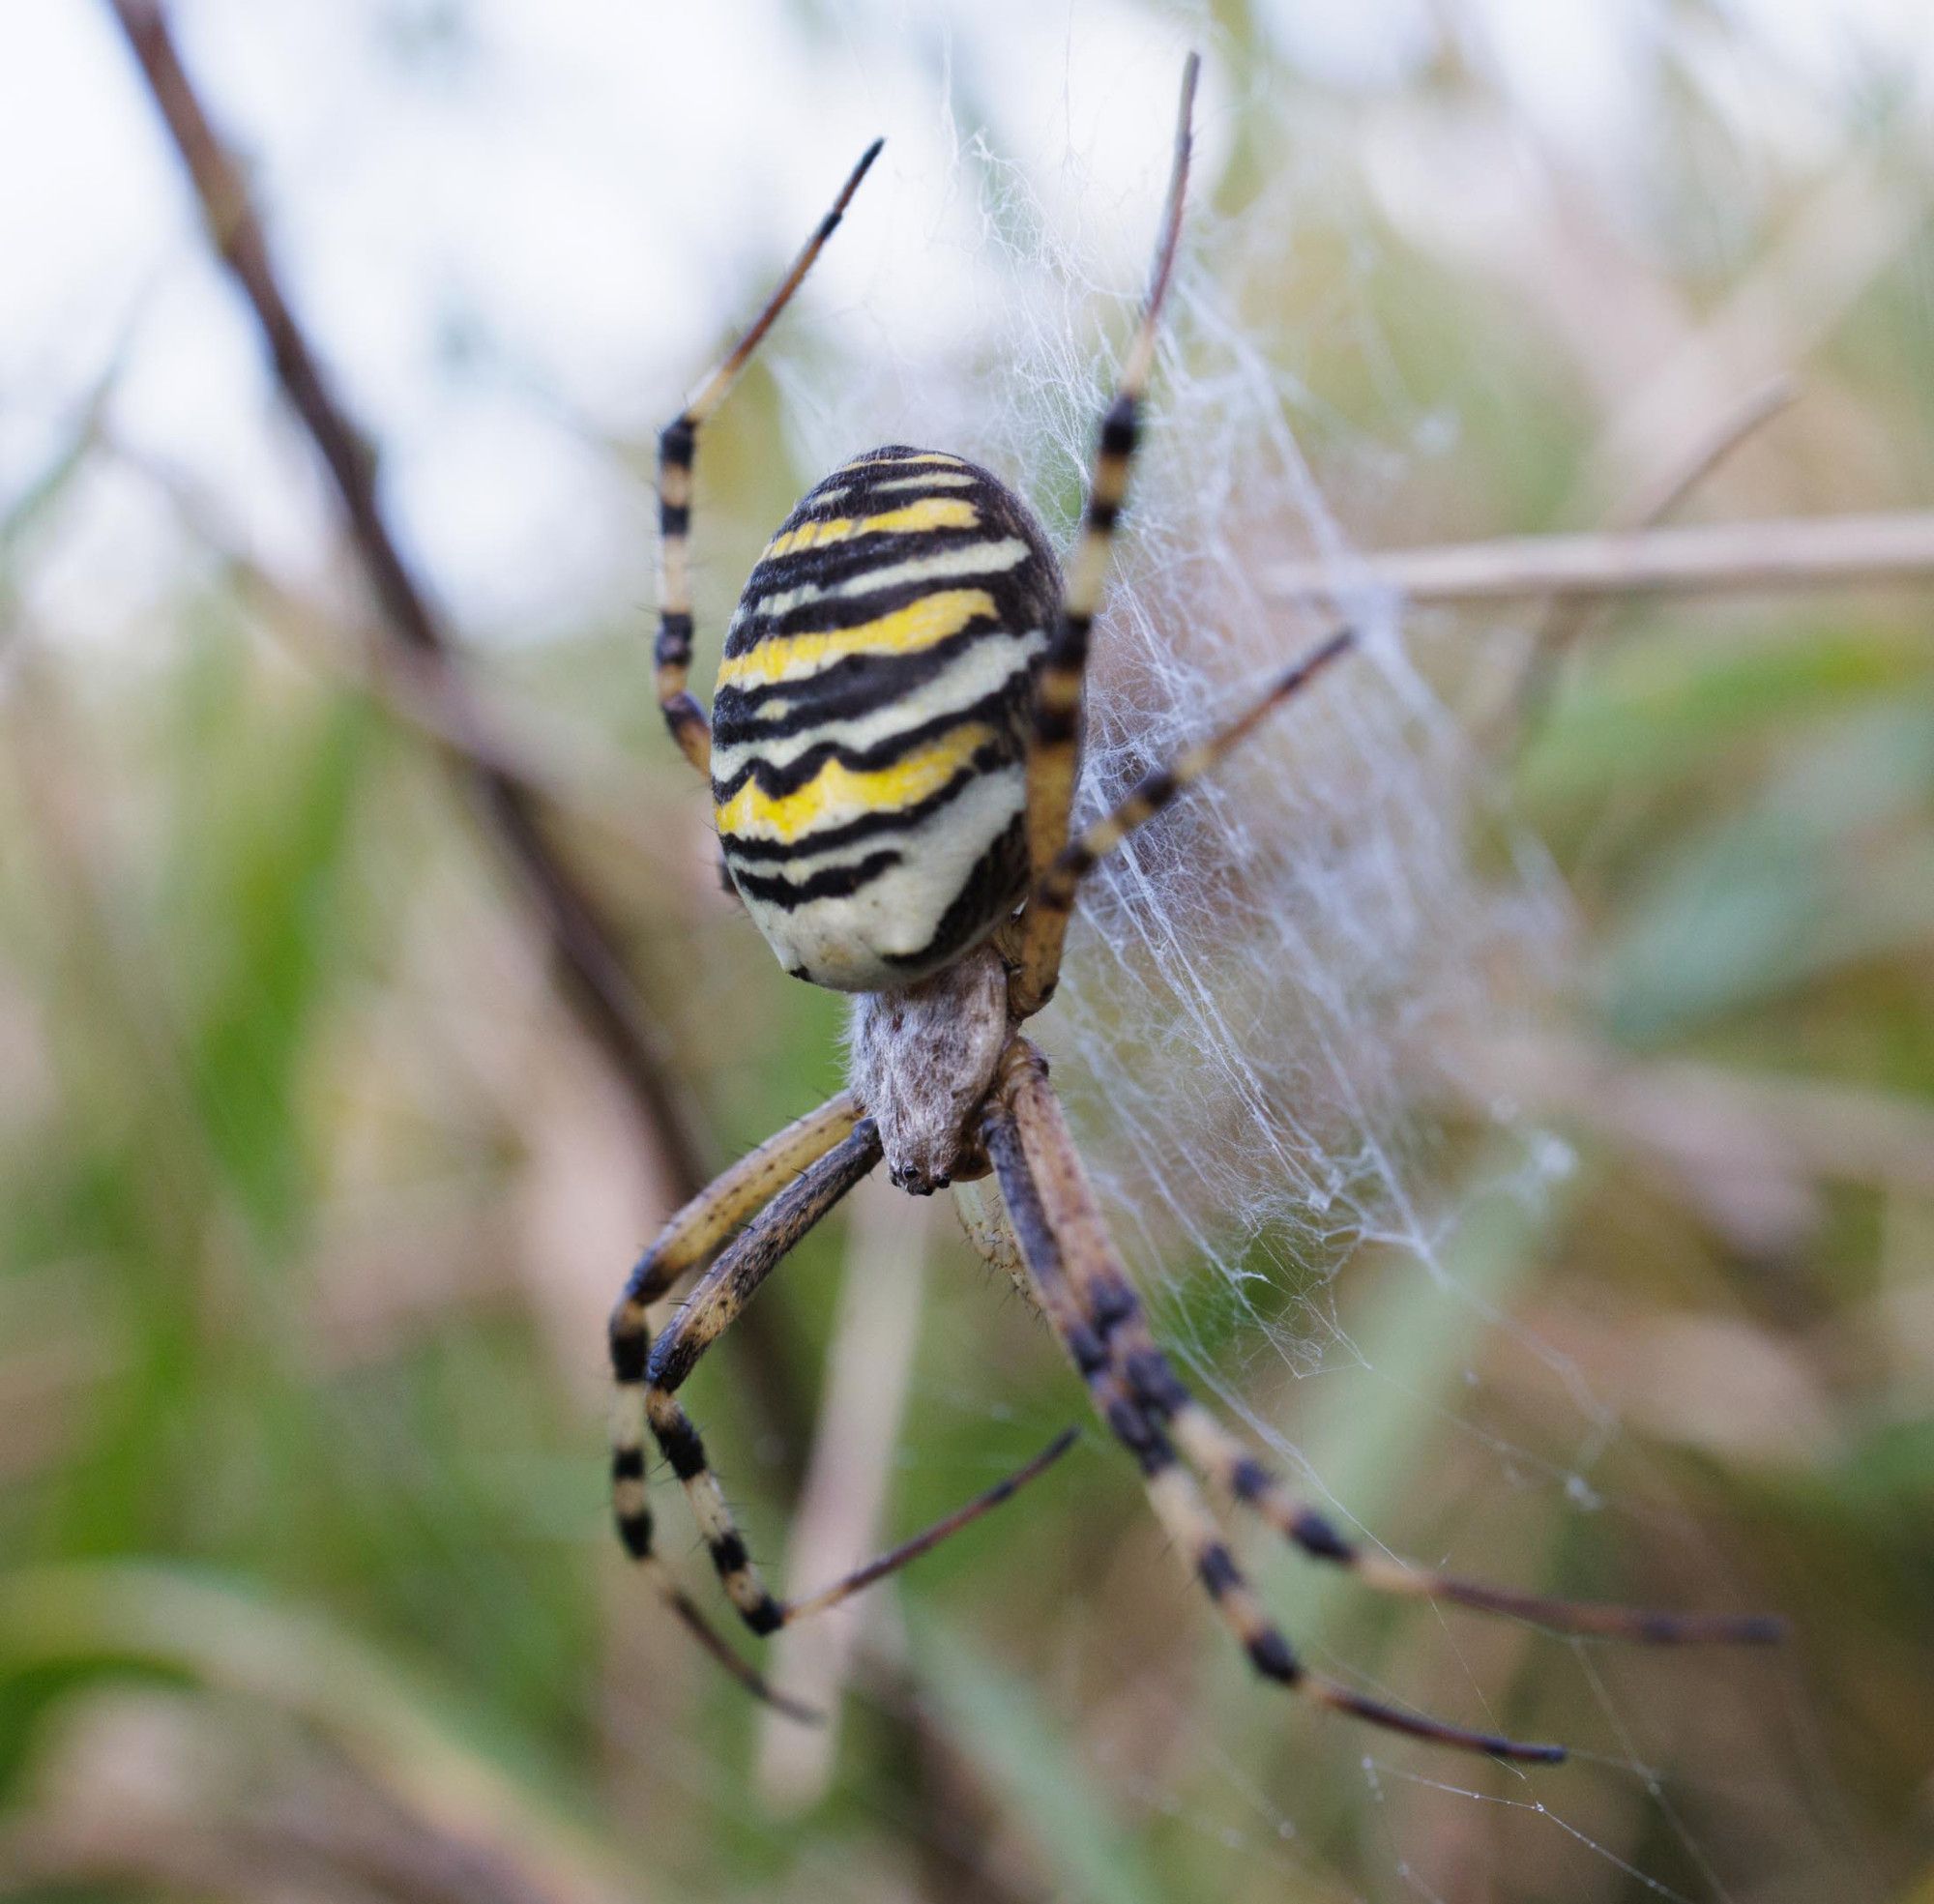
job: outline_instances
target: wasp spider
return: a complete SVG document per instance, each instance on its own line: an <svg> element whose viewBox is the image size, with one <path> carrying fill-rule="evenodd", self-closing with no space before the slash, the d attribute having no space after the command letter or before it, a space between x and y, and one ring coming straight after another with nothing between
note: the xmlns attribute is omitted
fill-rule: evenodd
<svg viewBox="0 0 1934 1904"><path fill-rule="evenodd" d="M1080 881L1108 853L1352 645L1344 630L1274 681L1238 719L1144 779L1111 815L1070 837L1087 654L1182 223L1197 61L1186 69L1174 163L1146 303L1099 434L1085 519L1065 578L1033 512L992 473L945 452L888 446L847 463L807 494L764 550L729 627L711 722L687 688L691 648L688 542L696 437L835 230L880 146L870 147L765 308L660 436L661 614L655 653L658 695L673 738L711 785L724 860L740 897L789 974L854 995L850 1088L745 1157L675 1216L633 1271L609 1327L616 1397L612 1474L618 1533L681 1619L752 1691L784 1704L710 1626L657 1555L645 1482L648 1433L683 1485L726 1596L751 1633L763 1636L880 1578L993 1506L1063 1451L1072 1436L936 1527L809 1598L777 1600L753 1565L678 1391L787 1251L884 1157L894 1186L918 1195L993 1174L1012 1234L969 1225L990 1259L1012 1253L1106 1426L1137 1461L1155 1512L1259 1673L1326 1706L1422 1738L1517 1759L1557 1760L1563 1749L1467 1730L1369 1698L1303 1666L1243 1575L1199 1487L1206 1480L1315 1559L1350 1569L1370 1589L1526 1618L1560 1630L1670 1642L1771 1639L1777 1622L1560 1602L1438 1573L1364 1550L1305 1505L1187 1391L1155 1339L1100 1216L1038 1051L1020 1030L1054 993L1066 929ZM702 1270L675 1322L654 1341L647 1308Z"/></svg>

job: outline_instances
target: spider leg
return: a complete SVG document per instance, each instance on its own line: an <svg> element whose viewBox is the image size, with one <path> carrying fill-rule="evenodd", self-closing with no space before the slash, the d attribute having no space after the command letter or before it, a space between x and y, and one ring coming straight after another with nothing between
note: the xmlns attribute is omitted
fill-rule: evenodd
<svg viewBox="0 0 1934 1904"><path fill-rule="evenodd" d="M773 1691L761 1676L730 1650L656 1553L645 1478L645 1376L651 1342L647 1309L689 1272L704 1264L737 1228L786 1183L849 1133L860 1116L850 1098L842 1093L750 1152L675 1214L633 1270L608 1327L615 1384L612 1418L611 1483L614 1519L624 1546L678 1618L711 1655L756 1696L806 1719L816 1716Z"/></svg>
<svg viewBox="0 0 1934 1904"><path fill-rule="evenodd" d="M827 1610L912 1562L1004 1502L1053 1465L1073 1447L1080 1436L1080 1429L1072 1426L1062 1433L1036 1456L956 1509L894 1548L816 1592L790 1599L781 1605L781 1626L790 1626L806 1617Z"/></svg>
<svg viewBox="0 0 1934 1904"><path fill-rule="evenodd" d="M691 474L699 427L717 409L768 330L785 308L838 223L884 141L875 140L862 156L831 208L747 330L693 392L682 412L659 433L658 488L660 527L659 578L659 624L654 652L657 696L671 735L701 776L709 777L711 731L704 712L687 688L693 634L688 549L692 486Z"/></svg>
<svg viewBox="0 0 1934 1904"><path fill-rule="evenodd" d="M651 1343L643 1320L647 1292L667 1287L641 1265L613 1323L614 1364L619 1370L620 1405L613 1455L614 1486L620 1489L619 1525L629 1549L640 1559L650 1557L652 1522L644 1502L642 1433L646 1424L684 1487L726 1596L751 1632L763 1636L837 1603L915 1560L1010 1497L1066 1452L1075 1437L1065 1433L1041 1454L909 1540L808 1596L782 1603L772 1595L747 1549L699 1435L676 1394L704 1353L733 1322L776 1266L878 1161L881 1142L870 1118L854 1122L850 1101L841 1097L776 1141L813 1128L794 1144L793 1164L808 1142L818 1151L720 1255L660 1338ZM681 1234L694 1239L706 1225L693 1221Z"/></svg>
<svg viewBox="0 0 1934 1904"><path fill-rule="evenodd" d="M1144 308L1100 428L1083 528L1067 574L1062 612L1038 675L1027 768L1026 827L1031 873L1039 878L1068 842L1077 766L1083 688L1090 635L1104 585L1111 542L1124 499L1137 436L1140 404L1153 367L1159 312L1174 270L1188 169L1193 101L1200 60L1191 52L1185 65L1170 183ZM1019 923L1020 955L1015 983L1021 1017L1033 1014L1053 993L1067 916L1029 908Z"/></svg>
<svg viewBox="0 0 1934 1904"><path fill-rule="evenodd" d="M1043 933L1050 932L1057 956L1080 882L1105 857L1247 738L1275 709L1304 689L1325 667L1354 647L1355 631L1344 628L1276 678L1251 705L1223 727L1183 751L1170 764L1148 773L1115 808L1060 850L1033 884L1024 919L1040 919Z"/></svg>
<svg viewBox="0 0 1934 1904"><path fill-rule="evenodd" d="M1039 1303L1006 1212L997 1204L989 1209L980 1183L956 1181L952 1186L956 1212L966 1238L989 1268L1000 1273L1028 1305L1039 1313Z"/></svg>
<svg viewBox="0 0 1934 1904"><path fill-rule="evenodd" d="M639 1361L628 1360L618 1371L622 1391L641 1391L643 1419L684 1488L725 1592L743 1620L756 1633L769 1633L782 1623L781 1611L750 1560L696 1430L675 1394L702 1355L738 1315L777 1263L879 1160L880 1145L876 1126L865 1118L806 1166L717 1259L666 1331ZM627 1395L626 1431L634 1419Z"/></svg>
<svg viewBox="0 0 1934 1904"><path fill-rule="evenodd" d="M1100 1227L1077 1159L1040 1146L1039 1122L1022 1118L1022 1104L1047 1089L1044 1069L1032 1047L1016 1040L982 1129L1028 1269L1038 1287L1040 1302L1102 1420L1137 1461L1154 1509L1258 1673L1316 1703L1421 1739L1509 1759L1552 1764L1565 1758L1565 1748L1469 1730L1378 1701L1304 1667L1245 1578L1159 1415L1137 1396L1083 1303L1081 1289L1090 1274L1079 1259Z"/></svg>
<svg viewBox="0 0 1934 1904"><path fill-rule="evenodd" d="M1105 1354L1137 1403L1167 1430L1194 1470L1311 1557L1350 1569L1366 1587L1385 1594L1454 1603L1483 1612L1518 1617L1568 1634L1614 1637L1653 1644L1771 1643L1783 1637L1786 1623L1773 1616L1676 1612L1565 1600L1447 1574L1364 1549L1343 1536L1326 1516L1296 1499L1287 1485L1187 1390L1149 1329L1142 1305L1104 1231L1040 1057L1022 1043L1010 1098L1016 1120L1036 1157L1055 1221L1070 1240L1078 1298Z"/></svg>

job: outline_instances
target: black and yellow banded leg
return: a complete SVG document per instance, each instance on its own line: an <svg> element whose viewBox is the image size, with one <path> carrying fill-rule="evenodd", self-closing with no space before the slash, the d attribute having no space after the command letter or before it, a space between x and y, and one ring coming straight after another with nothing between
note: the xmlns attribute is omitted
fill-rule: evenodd
<svg viewBox="0 0 1934 1904"><path fill-rule="evenodd" d="M644 1387L651 1345L648 1312L687 1274L703 1266L749 1217L852 1130L860 1115L850 1097L843 1092L748 1153L673 1216L634 1268L608 1323L608 1340L615 1387L611 1423L613 1509L618 1532L628 1549L640 1559L651 1551L651 1517L646 1500Z"/></svg>
<svg viewBox="0 0 1934 1904"><path fill-rule="evenodd" d="M614 1379L611 1471L613 1516L622 1542L661 1597L705 1649L756 1696L806 1718L813 1715L775 1693L757 1672L732 1653L656 1553L646 1479L645 1377L651 1344L648 1311L683 1275L704 1264L753 1213L851 1130L860 1113L843 1092L749 1153L672 1216L633 1270L608 1325Z"/></svg>
<svg viewBox="0 0 1934 1904"><path fill-rule="evenodd" d="M686 1489L699 1528L728 1597L750 1629L761 1636L829 1608L909 1564L1001 1504L1058 1460L1074 1444L1075 1432L1065 1432L1034 1459L908 1540L827 1586L786 1603L772 1596L747 1553L697 1431L675 1395L708 1347L724 1333L779 1260L870 1170L881 1155L877 1130L870 1119L861 1121L772 1201L702 1281L650 1354L644 1373L644 1416L659 1446Z"/></svg>
<svg viewBox="0 0 1934 1904"><path fill-rule="evenodd" d="M1069 1133L1038 1060L1016 1060L1031 1075L1017 1090L1016 1112L1040 1151L1065 1162L1049 1181L1068 1184L1060 1215L1083 1245L1073 1256L1076 1300L1087 1322L1134 1398L1163 1426L1198 1474L1311 1557L1345 1567L1373 1591L1522 1618L1560 1632L1660 1644L1770 1643L1783 1636L1784 1622L1769 1616L1675 1612L1565 1600L1448 1574L1369 1550L1347 1538L1327 1516L1297 1499L1286 1483L1190 1392L1149 1330L1145 1312L1092 1202Z"/></svg>
<svg viewBox="0 0 1934 1904"><path fill-rule="evenodd" d="M1044 956L1051 951L1054 964L1042 981L1025 965L1011 993L1018 1016L1028 1016L1051 996L1068 923L1080 882L1110 853L1246 739L1270 713L1304 689L1321 671L1354 646L1354 632L1344 629L1275 679L1262 695L1227 725L1184 751L1166 766L1148 773L1113 810L1061 849L1034 881L1022 923L1033 922L1035 938Z"/></svg>
<svg viewBox="0 0 1934 1904"><path fill-rule="evenodd" d="M1062 611L1038 673L1027 767L1026 828L1031 878L1039 878L1067 844L1078 766L1084 684L1092 628L1100 605L1111 544L1126 494L1137 440L1141 403L1153 369L1159 316L1173 273L1188 174L1193 102L1200 59L1191 52L1185 66L1169 188L1142 313L1101 424L1083 524L1066 574ZM1020 922L1016 996L1021 1017L1032 1015L1052 996L1067 918L1038 914L1031 906Z"/></svg>
<svg viewBox="0 0 1934 1904"><path fill-rule="evenodd" d="M1564 1758L1564 1748L1462 1728L1377 1701L1304 1667L1269 1616L1235 1560L1219 1524L1203 1498L1162 1414L1136 1391L1083 1295L1112 1254L1075 1153L1055 1137L1061 1122L1039 1053L1018 1039L1011 1048L982 1129L1022 1254L1048 1315L1101 1418L1137 1461L1154 1509L1258 1673L1323 1705L1421 1739L1521 1761L1554 1763ZM1104 1255L1090 1254L1099 1236Z"/></svg>
<svg viewBox="0 0 1934 1904"><path fill-rule="evenodd" d="M723 1587L741 1616L756 1634L772 1631L780 1624L779 1610L749 1558L697 1432L675 1394L706 1350L736 1318L778 1262L877 1162L881 1154L877 1127L864 1118L782 1189L720 1255L650 1352L641 1372L645 1421L684 1489Z"/></svg>
<svg viewBox="0 0 1934 1904"><path fill-rule="evenodd" d="M668 1292L682 1275L704 1265L745 1222L798 1175L850 1132L862 1116L850 1094L843 1092L798 1119L736 1161L670 1217L633 1270L610 1323L614 1367L623 1363L623 1343L643 1330L646 1307Z"/></svg>
<svg viewBox="0 0 1934 1904"><path fill-rule="evenodd" d="M688 689L693 632L689 559L692 475L698 430L720 403L761 340L792 297L838 223L884 142L875 140L862 156L831 208L747 330L693 392L681 413L659 432L658 489L660 530L659 568L659 624L655 649L656 686L659 702L672 736L701 776L709 778L711 739L707 717Z"/></svg>
<svg viewBox="0 0 1934 1904"><path fill-rule="evenodd" d="M1773 1643L1785 1635L1786 1622L1774 1616L1683 1612L1565 1600L1450 1574L1364 1548L1343 1535L1330 1518L1298 1499L1286 1483L1186 1388L1169 1359L1148 1333L1137 1298L1124 1276L1112 1273L1098 1279L1090 1301L1095 1327L1108 1340L1134 1393L1166 1424L1197 1472L1310 1557L1344 1567L1373 1592L1459 1605L1481 1612L1520 1618L1558 1632L1664 1645Z"/></svg>

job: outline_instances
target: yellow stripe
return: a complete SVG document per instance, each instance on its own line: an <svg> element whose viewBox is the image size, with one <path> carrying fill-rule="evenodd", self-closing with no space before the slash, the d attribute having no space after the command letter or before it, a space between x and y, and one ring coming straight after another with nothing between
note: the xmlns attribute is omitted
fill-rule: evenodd
<svg viewBox="0 0 1934 1904"><path fill-rule="evenodd" d="M956 456L939 453L918 453L904 455L871 455L856 459L841 468L840 474L887 464L894 465L909 465L919 463L934 463L964 467L964 460Z"/></svg>
<svg viewBox="0 0 1934 1904"><path fill-rule="evenodd" d="M992 596L985 589L937 590L889 614L845 628L766 639L742 655L724 659L718 674L718 688L776 684L811 674L854 654L908 654L928 648L961 631L977 617L992 617L996 611Z"/></svg>
<svg viewBox="0 0 1934 1904"><path fill-rule="evenodd" d="M761 561L773 560L796 551L834 544L865 535L898 532L911 533L952 528L972 529L980 521L973 503L959 498L927 498L897 510L864 517L836 517L822 521L808 521L775 538L762 554Z"/></svg>
<svg viewBox="0 0 1934 1904"><path fill-rule="evenodd" d="M916 804L948 783L994 735L986 723L973 721L884 769L855 772L834 758L810 781L791 794L776 797L764 794L752 778L716 812L721 835L796 841L825 823L841 824L869 812L897 810Z"/></svg>

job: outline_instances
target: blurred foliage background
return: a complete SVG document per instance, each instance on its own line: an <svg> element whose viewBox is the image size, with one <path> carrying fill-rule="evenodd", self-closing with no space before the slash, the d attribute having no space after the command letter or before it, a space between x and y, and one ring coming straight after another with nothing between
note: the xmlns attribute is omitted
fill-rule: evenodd
<svg viewBox="0 0 1934 1904"><path fill-rule="evenodd" d="M1395 1698L1580 1746L1575 1764L1529 1778L1319 1718L1249 1683L1148 1520L1132 1471L1095 1438L1011 1507L872 1597L850 1629L782 1656L779 1678L845 1691L837 1727L804 1736L752 1711L628 1579L603 1524L601 1319L626 1267L679 1193L681 1168L570 1009L548 943L442 745L451 712L433 674L384 665L352 555L327 542L285 571L125 438L108 353L86 398L9 447L0 548L0 1890L30 1897L1934 1899L1934 656L1925 586L1616 600L1577 627L1521 722L1504 699L1545 606L1421 612L1420 642L1500 658L1460 711L1574 901L1563 1003L1536 1031L1470 1055L1482 1091L1576 1154L1560 1194L1534 1205L1476 1192L1449 1253L1464 1301L1450 1328L1367 1249L1335 1299L1374 1384L1261 1362L1245 1399L1292 1437L1348 1509L1397 1549L1597 1598L1780 1609L1797 1632L1778 1655L1649 1655L1381 1603L1254 1546L1263 1582L1298 1638ZM1347 69L1235 2L1083 15L1062 59L1151 21L1205 44L1229 136L1200 192L1228 220L1280 216L1268 182L1292 167L1348 213L1284 228L1279 279L1253 320L1306 386L1313 427L1378 443L1393 406L1455 420L1441 454L1405 443L1343 526L1363 548L1598 525L1777 376L1794 382L1678 513L1730 521L1913 507L1934 492L1933 73L1823 1L1786 11L1837 49L1807 67L1762 11L1695 0L1646 11L1621 190L1551 156L1515 80L1482 58L1484 9L1419 8L1387 70ZM871 1186L770 1285L746 1346L709 1361L690 1394L763 1557L804 1586L984 1486L1081 1410L1052 1345L933 1211ZM715 888L703 805L656 723L643 600L620 590L463 653L559 856L612 915L699 1161L717 1166L836 1086L838 1002L788 983ZM756 370L705 445L717 586L815 476L781 454L777 384ZM356 14L372 71L435 127L455 48L489 44L488 9L371 3ZM1533 209L1434 230L1379 173L1453 125ZM652 424L696 366L685 337L634 416L572 417L643 544ZM231 37L216 116L260 130L249 77L287 90L286 43L245 11L182 8L187 60ZM679 292L702 355L791 242L778 230ZM104 475L160 492L171 533L130 552L87 521ZM755 97L670 166L771 168ZM784 11L818 44L892 29L937 73L947 36L817 5ZM1558 1361L1607 1404L1588 1499L1549 1480L1578 1461ZM102 11L100 116L149 111ZM143 579L112 637L76 608L128 553ZM35 60L31 8L0 20L16 85ZM1438 1429L1448 1406L1496 1426L1494 1453ZM285 427L277 479L314 483L307 447ZM804 307L785 351L809 363L822 312ZM217 358L261 377L239 322ZM300 288L272 176L263 213ZM454 380L475 364L459 326L440 360Z"/></svg>

